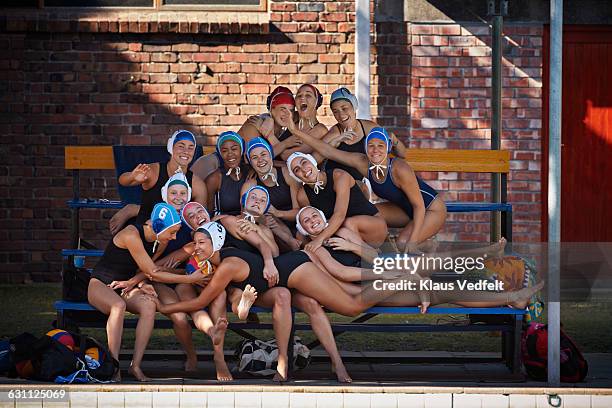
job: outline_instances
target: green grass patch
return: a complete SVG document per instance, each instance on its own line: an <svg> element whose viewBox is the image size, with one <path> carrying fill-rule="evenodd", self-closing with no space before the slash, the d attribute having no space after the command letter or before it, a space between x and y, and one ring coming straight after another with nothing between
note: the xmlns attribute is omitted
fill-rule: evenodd
<svg viewBox="0 0 612 408"><path fill-rule="evenodd" d="M337 337L338 346L342 350L355 351L498 351L500 342L498 335L491 333L454 333L347 333ZM0 320L0 337L8 338L26 331L39 336L51 329L51 323L55 318L53 302L61 298L61 286L57 284L30 284L26 285L0 285L0 302L2 313ZM587 303L562 303L561 308L562 321L566 332L577 342L584 352L609 352L611 344L609 329L612 322L612 302L609 298ZM385 315L374 318L371 322L386 323L427 323L431 324L452 322L451 317L442 315ZM172 330L155 330L149 345L149 349L180 349ZM212 349L208 336L194 330L194 341L197 349ZM234 333L228 333L226 340L226 349L230 350L242 339ZM83 331L103 341L107 338L104 329L84 329ZM126 330L123 344L125 348L132 348L134 337L134 330ZM315 339L313 332L297 332L305 343ZM337 322L346 322L352 319L330 313L330 320ZM268 339L273 337L272 331L256 331L260 338ZM269 314L260 314L260 321L270 322L271 318ZM297 322L307 322L306 316L298 313ZM455 316L458 320L465 319L464 315ZM229 314L230 320L235 320L234 316Z"/></svg>

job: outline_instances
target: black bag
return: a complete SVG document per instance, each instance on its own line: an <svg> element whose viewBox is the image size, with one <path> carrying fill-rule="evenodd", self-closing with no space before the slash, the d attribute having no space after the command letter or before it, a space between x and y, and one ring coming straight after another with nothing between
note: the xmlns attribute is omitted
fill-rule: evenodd
<svg viewBox="0 0 612 408"><path fill-rule="evenodd" d="M35 356L32 360L32 364L34 368L34 378L41 381L48 381L52 382L59 376L63 376L68 375L78 370L78 361L72 350L50 337L45 335L40 338L34 345Z"/></svg>
<svg viewBox="0 0 612 408"><path fill-rule="evenodd" d="M94 379L101 381L110 381L119 369L119 362L114 358L112 356L107 348L94 338L85 334L69 332L74 339L75 343L79 345L78 352L78 356L81 361L86 362L85 354L86 354L95 359L100 363L100 367L93 369L88 367L87 370Z"/></svg>
<svg viewBox="0 0 612 408"><path fill-rule="evenodd" d="M71 262L64 262L62 273L62 298L67 301L82 302L87 302L87 295L89 282L91 275L88 269L75 267Z"/></svg>

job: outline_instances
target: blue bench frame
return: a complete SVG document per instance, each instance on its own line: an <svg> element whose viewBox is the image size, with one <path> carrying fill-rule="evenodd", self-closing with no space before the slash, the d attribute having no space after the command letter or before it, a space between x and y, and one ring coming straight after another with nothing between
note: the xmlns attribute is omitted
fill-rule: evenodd
<svg viewBox="0 0 612 408"><path fill-rule="evenodd" d="M502 359L515 375L520 371L520 338L525 311L505 307L491 308L435 307L428 309L428 314L452 314L476 316L492 315L506 318L494 323L481 322L477 324L459 325L403 324L374 324L366 322L379 314L420 314L419 309L415 307L373 307L349 323L331 323L335 335L353 331L376 332L461 332L465 331L484 332L498 331L502 333L501 340ZM99 257L104 253L102 249L76 249L79 241L79 210L83 208L106 209L119 209L130 203L136 203L139 195L135 193L137 188L118 187L121 200L91 199L81 198L79 188L80 174L78 168L73 170L73 198L66 203L72 212L72 249L61 250L66 262L72 262L74 256ZM508 241L512 241L512 205L507 202L507 173L501 173L501 202L446 202L448 212L466 212L499 211L502 215L502 234ZM55 301L54 306L57 313L58 327L64 327L67 319L82 327L105 327L106 317L86 302ZM132 170L139 162L148 163L160 161L162 156L167 157L165 146L113 146L117 178L122 172ZM230 323L229 328L244 337L255 338L245 330L253 329L273 329L270 323ZM171 320L157 320L155 324L155 328L172 328ZM294 324L292 331L299 330L310 330L310 324ZM125 319L125 327L135 327L137 319ZM79 316L98 314L99 319L95 320L88 319L80 320ZM252 312L271 312L267 308L253 307ZM307 345L311 348L318 346L319 342L315 341ZM293 318L297 310L292 310ZM196 156L203 154L199 150Z"/></svg>

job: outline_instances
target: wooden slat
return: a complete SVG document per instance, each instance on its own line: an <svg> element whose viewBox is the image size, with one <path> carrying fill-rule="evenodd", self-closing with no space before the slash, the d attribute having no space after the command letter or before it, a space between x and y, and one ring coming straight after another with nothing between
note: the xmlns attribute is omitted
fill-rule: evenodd
<svg viewBox="0 0 612 408"><path fill-rule="evenodd" d="M115 169L112 146L65 146L65 169Z"/></svg>
<svg viewBox="0 0 612 408"><path fill-rule="evenodd" d="M510 152L502 150L462 150L440 149L408 149L406 159L415 171L475 172L478 173L509 173L509 166Z"/></svg>
<svg viewBox="0 0 612 408"><path fill-rule="evenodd" d="M114 169L115 167L112 146L65 146L65 169ZM203 146L203 152L205 155L215 152L215 146Z"/></svg>

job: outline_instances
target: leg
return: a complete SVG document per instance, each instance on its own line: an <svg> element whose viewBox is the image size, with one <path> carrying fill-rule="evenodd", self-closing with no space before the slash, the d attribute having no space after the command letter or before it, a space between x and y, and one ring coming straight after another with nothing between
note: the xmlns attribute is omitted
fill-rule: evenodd
<svg viewBox="0 0 612 408"><path fill-rule="evenodd" d="M136 328L134 352L129 371L137 380L142 382L151 380L141 371L141 364L144 353L152 332L154 324L156 309L156 304L149 296L144 294L141 290L137 289L131 291L126 298L126 307L128 311L139 315L138 323Z"/></svg>
<svg viewBox="0 0 612 408"><path fill-rule="evenodd" d="M103 313L109 316L106 324L107 338L109 350L113 358L119 360L119 352L121 344L124 318L126 307L126 302L110 288L98 279L92 278L89 283L88 290L88 302L97 309Z"/></svg>
<svg viewBox="0 0 612 408"><path fill-rule="evenodd" d="M186 360L184 366L185 371L195 371L197 367L197 354L196 354L192 338L192 329L189 323L188 318L186 313L172 313L174 314L167 315L173 323L173 330L186 355ZM170 287L162 283L154 283L153 285L157 293L160 300L163 304L170 304L178 302L180 300L176 291Z"/></svg>
<svg viewBox="0 0 612 408"><path fill-rule="evenodd" d="M312 329L330 357L333 370L336 374L339 383L348 383L353 382L346 370L337 347L329 320L319 303L315 300L298 292L292 294L292 304L299 309L308 315L311 323Z"/></svg>
<svg viewBox="0 0 612 408"><path fill-rule="evenodd" d="M435 199L431 203L429 207L426 211L422 227L416 242L421 243L436 234L443 226L446 220L447 211L443 201L439 199ZM404 228L399 235L397 240L399 248L403 251L406 245L412 238L412 220Z"/></svg>
<svg viewBox="0 0 612 408"><path fill-rule="evenodd" d="M468 291L454 290L456 291L443 291L431 292L432 304L451 303L466 307L489 307L510 306L517 309L525 309L527 306L531 297L544 287L544 281L540 281L537 285L512 292L490 292Z"/></svg>
<svg viewBox="0 0 612 408"><path fill-rule="evenodd" d="M387 225L383 217L378 216L358 215L346 219L343 224L343 226L358 233L363 241L376 248L380 247L385 240L388 234Z"/></svg>
<svg viewBox="0 0 612 408"><path fill-rule="evenodd" d="M278 348L278 357L277 372L273 379L275 381L286 381L288 376L288 344L292 326L291 305L291 294L287 288L279 287L275 287L268 290L260 296L256 302L259 305L272 308L272 316L275 336Z"/></svg>

